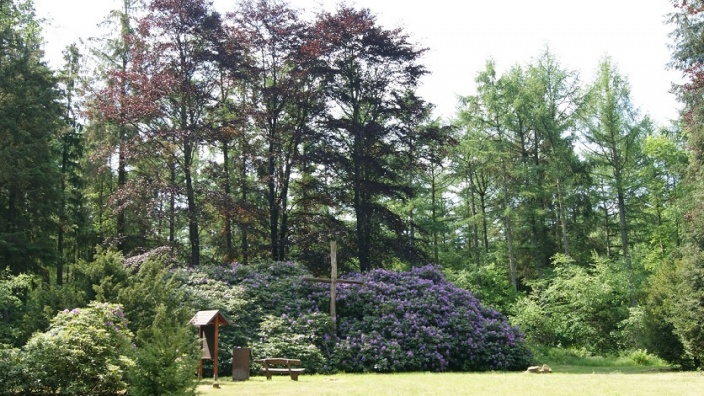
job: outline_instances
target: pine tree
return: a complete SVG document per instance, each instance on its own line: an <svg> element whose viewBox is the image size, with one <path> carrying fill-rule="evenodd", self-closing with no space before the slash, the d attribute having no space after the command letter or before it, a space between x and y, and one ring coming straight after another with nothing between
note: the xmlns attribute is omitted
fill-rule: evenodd
<svg viewBox="0 0 704 396"><path fill-rule="evenodd" d="M62 118L56 79L42 59L41 42L41 31L35 19L31 1L6 1L0 1L0 140L2 144L0 150L0 260L14 272L30 271L43 273L56 262L56 225L54 220L58 214L59 191L57 162L51 147L56 141Z"/></svg>

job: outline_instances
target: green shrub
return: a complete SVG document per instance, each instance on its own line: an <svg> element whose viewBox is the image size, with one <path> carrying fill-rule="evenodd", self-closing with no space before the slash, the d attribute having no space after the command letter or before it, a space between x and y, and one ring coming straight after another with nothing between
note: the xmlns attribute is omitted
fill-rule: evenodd
<svg viewBox="0 0 704 396"><path fill-rule="evenodd" d="M529 296L518 301L512 323L519 326L525 333L528 340L550 346L559 346L578 349L583 348L596 354L616 353L624 342L622 337L626 334L621 331L628 322L630 301L628 286L629 282L625 268L617 262L611 262L599 257L594 257L594 265L583 266L573 262L569 257L557 254L554 260L554 277L532 284L533 290ZM632 325L628 330L637 330Z"/></svg>
<svg viewBox="0 0 704 396"><path fill-rule="evenodd" d="M231 368L233 347L253 347L260 337L260 325L269 314L280 318L284 313L305 312L313 309L317 310L317 302L309 298L306 290L312 286L301 281L301 277L308 274L302 267L292 263L275 263L268 261L260 261L248 265L234 264L223 266L202 266L198 268L179 269L176 275L186 284L184 288L189 295L189 303L197 310L220 309L231 321L231 325L220 328L219 372L225 372ZM206 359L203 363L203 376L212 376L212 361ZM253 358L265 357L256 354L257 348L253 348ZM306 308L300 308L303 302Z"/></svg>
<svg viewBox="0 0 704 396"><path fill-rule="evenodd" d="M24 345L33 333L46 331L57 312L76 307L86 307L90 301L86 297L86 293L75 285L70 283L66 283L60 286L53 284L41 282L29 292L24 315L21 320L17 325L23 332L23 336L17 340L22 343L16 346Z"/></svg>
<svg viewBox="0 0 704 396"><path fill-rule="evenodd" d="M34 335L23 349L23 365L30 369L31 374L24 385L23 394L48 394L59 393L63 395L113 395L126 389L126 372L134 363L130 356L132 352L131 342L132 334L128 329L121 306L107 303L92 303L86 308L78 308L61 312L54 318L48 331Z"/></svg>
<svg viewBox="0 0 704 396"><path fill-rule="evenodd" d="M697 365L697 361L686 347L681 331L688 325L696 326L701 321L680 302L689 300L691 290L684 286L685 281L690 276L687 274L688 260L663 260L648 281L647 294L644 306L645 316L644 320L645 330L643 338L643 344L648 350L670 363L678 365L686 369L694 369ZM687 317L694 318L694 322L690 323L682 319Z"/></svg>
<svg viewBox="0 0 704 396"><path fill-rule="evenodd" d="M230 285L208 274L207 270L213 270L218 267L202 267L197 270L191 269L187 270L181 269L174 274L184 285L184 289L187 294L188 303L194 312L202 310L219 310L230 320L230 325L221 327L219 333L220 346L218 360L220 373L226 372L230 369L232 362L232 347L247 347L250 343L249 334L254 335L257 327L249 327L249 322L242 320L250 315L246 308L248 301L245 297L244 289L238 285ZM204 360L203 365L203 373L206 377L212 375L213 369L211 360ZM249 305L248 309L256 311L255 307Z"/></svg>
<svg viewBox="0 0 704 396"><path fill-rule="evenodd" d="M56 313L67 308L84 307L91 301L112 302L117 301L117 291L125 284L128 274L123 265L123 259L120 253L105 251L99 253L93 262L80 261L71 267L71 277L62 285L42 281L37 277L24 274L12 276L8 273L0 272L0 344L4 343L18 347L25 345L33 333L46 331Z"/></svg>
<svg viewBox="0 0 704 396"><path fill-rule="evenodd" d="M532 348L538 363L546 363L553 366L559 365L589 367L625 367L648 366L658 366L662 367L667 366L666 362L644 349L633 350L616 355L595 355L585 349L564 348L560 348L540 346L533 346Z"/></svg>
<svg viewBox="0 0 704 396"><path fill-rule="evenodd" d="M20 324L27 309L27 304L28 296L33 287L34 279L30 276L25 274L13 275L8 271L0 271L0 345L3 344L13 345L17 347L22 345L29 335L27 330Z"/></svg>
<svg viewBox="0 0 704 396"><path fill-rule="evenodd" d="M6 347L7 346L0 345L0 384L2 384L2 389L0 389L0 394L18 394L24 389L24 385L27 381L30 370L24 366L21 358L22 354L19 349Z"/></svg>
<svg viewBox="0 0 704 396"><path fill-rule="evenodd" d="M157 309L155 318L151 326L138 332L137 339L139 345L135 350L135 365L130 372L129 394L136 396L182 395L180 396L195 395L196 382L194 376L200 355L200 349L196 335L191 326L174 319L170 312L165 309L164 305L160 305Z"/></svg>
<svg viewBox="0 0 704 396"><path fill-rule="evenodd" d="M344 278L363 282L365 286L339 285L337 291L338 324L336 335L329 335L329 286L302 280L308 273L296 263L262 262L245 266L237 264L222 267L198 268L197 272L189 270L190 288L198 284L209 285L215 279L242 289L246 300L238 315L237 324L247 338L254 358L272 357L301 358L308 373L342 370L351 372L372 371L420 371L523 370L530 363L532 357L517 329L510 326L505 316L484 306L468 291L457 287L446 280L438 267L426 266L403 272L377 270L364 274L347 274Z"/></svg>
<svg viewBox="0 0 704 396"><path fill-rule="evenodd" d="M650 366L658 363L658 359L656 356L649 354L646 349L639 349L631 352L628 357L634 364L642 366Z"/></svg>
<svg viewBox="0 0 704 396"><path fill-rule="evenodd" d="M528 297L522 297L517 300L515 307L516 314L511 319L512 324L518 326L525 334L527 341L532 344L552 346L559 344L558 336L555 332L556 325L553 322L560 319L548 314L543 306L536 299Z"/></svg>
<svg viewBox="0 0 704 396"><path fill-rule="evenodd" d="M125 284L129 276L129 271L125 268L123 255L119 252L111 251L98 251L93 262L79 261L73 271L73 284L86 295L88 302L93 300L107 302L117 300L119 291Z"/></svg>
<svg viewBox="0 0 704 396"><path fill-rule="evenodd" d="M168 255L156 254L147 257L139 266L138 272L129 278L127 284L119 293L119 301L125 305L125 314L130 320L130 326L136 334L135 367L130 373L130 384L129 391L131 395L193 395L195 387L195 373L199 356L199 347L194 329L188 322L195 312L189 303L189 295L183 284L168 267L171 259Z"/></svg>
<svg viewBox="0 0 704 396"><path fill-rule="evenodd" d="M449 269L443 271L448 280L461 288L468 290L485 305L495 309L504 314L507 315L513 312L518 294L514 289L511 283L507 266L499 266L494 263L490 263L476 267L454 271Z"/></svg>

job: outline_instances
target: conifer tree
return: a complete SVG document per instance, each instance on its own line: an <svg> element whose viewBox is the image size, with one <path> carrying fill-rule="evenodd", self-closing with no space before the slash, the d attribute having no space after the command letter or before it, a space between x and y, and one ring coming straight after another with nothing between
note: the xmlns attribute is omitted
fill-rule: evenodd
<svg viewBox="0 0 704 396"><path fill-rule="evenodd" d="M3 267L8 267L15 272L31 271L45 273L56 261L56 225L54 220L58 214L59 192L57 163L52 146L57 140L57 136L62 120L62 110L58 103L57 81L43 60L41 30L35 18L32 1L2 0L0 4L0 143L0 232L0 259Z"/></svg>

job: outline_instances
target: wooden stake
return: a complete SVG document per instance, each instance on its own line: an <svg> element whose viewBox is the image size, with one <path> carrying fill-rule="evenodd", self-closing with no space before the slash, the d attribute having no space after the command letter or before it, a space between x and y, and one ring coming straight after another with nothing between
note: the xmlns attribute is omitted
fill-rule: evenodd
<svg viewBox="0 0 704 396"><path fill-rule="evenodd" d="M330 295L331 297L330 304L330 315L334 325L336 322L336 294L337 272L336 247L336 241L330 241L331 261Z"/></svg>

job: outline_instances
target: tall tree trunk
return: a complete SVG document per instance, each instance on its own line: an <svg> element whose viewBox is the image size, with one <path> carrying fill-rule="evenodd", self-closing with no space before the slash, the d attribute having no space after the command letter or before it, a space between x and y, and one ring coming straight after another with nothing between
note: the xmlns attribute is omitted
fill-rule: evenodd
<svg viewBox="0 0 704 396"><path fill-rule="evenodd" d="M358 248L358 256L361 273L371 270L370 233L371 220L370 217L370 198L365 185L368 177L362 155L365 151L364 144L364 136L360 122L354 122L353 141L353 153L352 157L354 165L353 187L354 189L354 207L356 218L356 232ZM357 121L361 118L357 105L355 105L353 113L352 120Z"/></svg>
<svg viewBox="0 0 704 396"><path fill-rule="evenodd" d="M288 220L289 216L288 207L288 194L290 179L290 167L291 161L286 161L286 170L282 172L283 177L280 196L280 221L278 235L278 259L282 261L286 259L288 252L287 253L288 245Z"/></svg>
<svg viewBox="0 0 704 396"><path fill-rule="evenodd" d="M486 199L485 194L480 194L480 206L482 217L482 229L484 249L484 253L487 254L489 253L488 228L488 225L486 207Z"/></svg>
<svg viewBox="0 0 704 396"><path fill-rule="evenodd" d="M191 247L191 253L190 266L195 267L199 265L200 256L198 214L192 173L193 157L195 148L188 138L184 142L184 175L186 183L186 189L189 227L189 239Z"/></svg>
<svg viewBox="0 0 704 396"><path fill-rule="evenodd" d="M507 243L509 258L511 280L514 291L517 291L517 267L513 243L512 226L510 208L508 194L508 176L506 168L505 160L502 156L501 162L502 166L502 191L504 208L503 213L505 228L505 238Z"/></svg>
<svg viewBox="0 0 704 396"><path fill-rule="evenodd" d="M279 249L279 260L286 260L287 254L288 254L287 249L287 244L286 242L288 238L288 212L284 211L281 216L280 232L279 237L278 245Z"/></svg>
<svg viewBox="0 0 704 396"><path fill-rule="evenodd" d="M59 286L63 285L64 250L64 243L65 235L64 228L67 222L66 215L66 200L65 196L66 190L66 184L68 161L68 143L63 139L62 161L61 170L60 193L61 200L59 210L59 225L57 235L57 251L58 259L56 269L56 281Z"/></svg>
<svg viewBox="0 0 704 396"><path fill-rule="evenodd" d="M369 228L370 224L369 219L369 206L367 203L367 198L363 191L359 191L361 187L359 183L355 190L354 196L356 217L357 218L356 231L358 250L358 257L361 272L366 272L371 269L371 265L370 258L371 258L369 240Z"/></svg>
<svg viewBox="0 0 704 396"><path fill-rule="evenodd" d="M64 261L65 261L64 254L64 232L62 231L63 225L59 225L59 232L57 236L57 252L56 277L56 282L58 286L63 285Z"/></svg>
<svg viewBox="0 0 704 396"><path fill-rule="evenodd" d="M620 232L622 247L622 254L627 264L629 272L631 269L630 265L629 242L628 233L626 219L626 213L624 193L623 188L618 181L617 184L617 199L619 214L619 220Z"/></svg>
<svg viewBox="0 0 704 396"><path fill-rule="evenodd" d="M559 212L558 214L560 219L563 243L564 254L568 256L570 255L570 251L568 237L566 220L563 201L562 186L559 176L557 179L558 204Z"/></svg>
<svg viewBox="0 0 704 396"><path fill-rule="evenodd" d="M470 209L470 213L472 220L472 243L475 253L476 259L478 264L482 264L482 254L479 245L479 232L476 220L477 216L476 201L473 176L470 170L468 177L469 184L467 197L469 202L468 202Z"/></svg>
<svg viewBox="0 0 704 396"><path fill-rule="evenodd" d="M611 250L610 235L609 226L610 220L609 222L610 214L608 208L608 201L607 201L603 183L602 182L601 187L602 196L604 197L603 203L604 213L604 222L605 242L607 258L611 256Z"/></svg>
<svg viewBox="0 0 704 396"><path fill-rule="evenodd" d="M6 214L6 225L5 232L9 233L14 230L14 224L13 224L15 215L16 197L16 193L14 187L10 187L8 194L8 208Z"/></svg>
<svg viewBox="0 0 704 396"><path fill-rule="evenodd" d="M355 183L354 201L354 205L357 222L356 227L356 232L358 248L358 257L361 272L366 272L371 269L370 236L370 209L368 201L368 196L363 189L362 183L358 179ZM361 166L358 166L360 172L362 173Z"/></svg>
<svg viewBox="0 0 704 396"><path fill-rule="evenodd" d="M126 136L124 127L120 127L119 135L118 162L118 191L122 191L125 188L127 179L126 142ZM120 201L116 222L116 232L118 240L118 244L117 246L118 250L124 253L126 248L126 216L124 208L124 203Z"/></svg>
<svg viewBox="0 0 704 396"><path fill-rule="evenodd" d="M169 165L170 174L169 209L169 238L168 240L171 245L175 244L176 238L176 174L176 170L175 159L171 158L171 162Z"/></svg>
<svg viewBox="0 0 704 396"><path fill-rule="evenodd" d="M223 142L223 165L224 189L225 197L224 230L226 259L229 261L233 260L234 256L233 252L232 235L232 204L230 176L229 157L229 146L227 142Z"/></svg>
<svg viewBox="0 0 704 396"><path fill-rule="evenodd" d="M275 160L276 154L274 146L273 137L269 136L270 139L268 153L268 178L267 183L268 187L269 219L269 229L271 249L271 254L272 260L279 261L278 240L278 230L279 208L277 202L275 170Z"/></svg>
<svg viewBox="0 0 704 396"><path fill-rule="evenodd" d="M433 243L433 256L435 264L439 263L438 235L437 225L436 220L437 214L436 205L437 207L436 186L436 178L435 171L434 167L431 171L431 216L433 227L432 231Z"/></svg>
<svg viewBox="0 0 704 396"><path fill-rule="evenodd" d="M625 192L624 191L623 182L620 170L617 169L615 173L617 189L617 197L619 213L619 222L623 256L629 276L629 292L632 307L637 305L635 294L635 276L633 271L629 249L629 241L626 217Z"/></svg>
<svg viewBox="0 0 704 396"><path fill-rule="evenodd" d="M128 174L127 167L127 147L128 134L125 126L121 124L118 128L118 185L117 190L122 191L126 186ZM128 70L129 60L129 45L126 40L130 30L129 21L130 20L131 4L129 0L124 0L122 13L120 23L122 38L121 44L123 47L120 56L120 71L125 72ZM120 252L125 253L126 245L126 219L125 206L123 202L119 202L119 210L117 214L116 225L116 233L118 240L117 248ZM120 82L121 98L128 98L128 87L124 80ZM121 100L120 107L125 106Z"/></svg>
<svg viewBox="0 0 704 396"><path fill-rule="evenodd" d="M247 171L247 161L244 153L245 141L244 133L242 133L240 137L241 141L240 147L242 154L242 159L239 165L240 191L241 206L246 208L248 200ZM249 260L249 243L248 236L249 226L248 222L241 221L241 236L240 240L241 258L244 265L248 264Z"/></svg>
<svg viewBox="0 0 704 396"><path fill-rule="evenodd" d="M8 200L6 216L5 232L8 233L12 232L14 228L13 224L16 208L16 192L14 191L14 187L11 186L8 193ZM5 263L10 263L10 268L14 271L19 272L19 270L25 270L25 268L14 268L16 265L12 259L11 254L9 250L5 250L4 263L2 269L6 269L8 265Z"/></svg>

